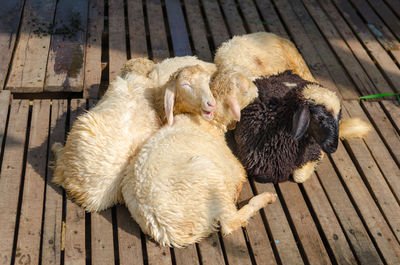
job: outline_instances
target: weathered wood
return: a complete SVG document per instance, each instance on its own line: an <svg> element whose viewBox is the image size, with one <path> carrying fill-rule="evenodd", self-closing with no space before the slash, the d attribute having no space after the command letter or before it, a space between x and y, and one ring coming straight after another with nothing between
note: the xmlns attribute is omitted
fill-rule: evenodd
<svg viewBox="0 0 400 265"><path fill-rule="evenodd" d="M282 37L288 38L288 34L281 21L273 5L270 0L256 0L257 5L262 17L262 21L259 22L264 23L266 23L265 24L269 30L270 31Z"/></svg>
<svg viewBox="0 0 400 265"><path fill-rule="evenodd" d="M91 258L92 264L100 264L109 265L114 264L114 246L112 224L112 213L111 208L106 210L99 213L91 213Z"/></svg>
<svg viewBox="0 0 400 265"><path fill-rule="evenodd" d="M184 0L187 17L188 22L191 35L193 42L194 48L199 59L204 60L210 62L212 61L212 54L210 51L207 35L206 26L201 15L201 10L199 5L199 1L195 0Z"/></svg>
<svg viewBox="0 0 400 265"><path fill-rule="evenodd" d="M101 80L101 64L102 42L102 35L104 28L104 0L89 0L88 25L88 33L86 47L85 69L84 82L84 98L96 99L98 96L98 92Z"/></svg>
<svg viewBox="0 0 400 265"><path fill-rule="evenodd" d="M160 0L147 0L146 3L147 11L147 15L149 27L151 42L152 54L152 58L155 62L159 62L164 59L170 57L170 55L167 38L166 31L162 9L161 2Z"/></svg>
<svg viewBox="0 0 400 265"><path fill-rule="evenodd" d="M357 58L360 63L365 71L371 79L378 90L383 93L392 92L392 90L387 82L379 71L375 64L352 31L340 14L334 6L331 1L321 0L319 3L332 22L336 27L345 41L348 46ZM353 79L361 79L356 74Z"/></svg>
<svg viewBox="0 0 400 265"><path fill-rule="evenodd" d="M188 33L182 9L179 0L170 0L165 2L166 9L169 27L170 32L172 41L173 50L174 52L174 56L181 56L192 55L192 53L189 41Z"/></svg>
<svg viewBox="0 0 400 265"><path fill-rule="evenodd" d="M112 82L116 76L120 74L122 68L127 60L126 45L126 37L124 15L124 0L111 0L108 2L109 6L108 14L109 16L109 81Z"/></svg>
<svg viewBox="0 0 400 265"><path fill-rule="evenodd" d="M64 249L64 259L65 264L84 264L86 259L85 236L85 211L78 205L69 199L67 199L66 206L66 219L63 225L63 238L65 238L64 246L61 247ZM86 106L85 100L79 99L72 99L70 105L70 129L73 125L73 121L85 110Z"/></svg>
<svg viewBox="0 0 400 265"><path fill-rule="evenodd" d="M363 102L363 105L371 118L376 127L378 131L382 136L393 156L398 165L400 165L400 136L392 125L390 121L381 108L378 102Z"/></svg>
<svg viewBox="0 0 400 265"><path fill-rule="evenodd" d="M394 11L399 18L400 16L400 5L399 5L397 0L385 0L385 1L393 11L393 13Z"/></svg>
<svg viewBox="0 0 400 265"><path fill-rule="evenodd" d="M387 27L370 6L369 6L367 1L351 0L354 6L359 12L360 16L366 21L367 26L370 30L375 36L378 42L389 52L396 58L397 62L400 62L400 43L396 39L396 38ZM399 31L398 38L400 35L400 24L398 20L392 14L388 8L384 9L385 5L383 4L382 0L376 0L370 2L375 5L375 10L381 10L382 19L391 24L392 29L395 34Z"/></svg>
<svg viewBox="0 0 400 265"><path fill-rule="evenodd" d="M3 143L6 127L6 125L9 107L10 105L10 91L8 90L3 90L1 91L0 92L0 145L1 147ZM0 147L0 158L2 153L2 148Z"/></svg>
<svg viewBox="0 0 400 265"><path fill-rule="evenodd" d="M151 265L167 265L172 264L170 249L166 247L161 247L147 236L146 239L146 246L147 250L148 264Z"/></svg>
<svg viewBox="0 0 400 265"><path fill-rule="evenodd" d="M84 76L84 63L86 50L85 47L87 31L88 0L58 0L55 21L54 32L52 36L50 50L47 67L46 76L45 91L68 91L79 92L83 90Z"/></svg>
<svg viewBox="0 0 400 265"><path fill-rule="evenodd" d="M114 263L114 246L112 217L112 213L111 208L98 213L91 213L91 258L92 264L102 264L106 265ZM88 106L89 109L93 108L97 104L97 100L89 99Z"/></svg>
<svg viewBox="0 0 400 265"><path fill-rule="evenodd" d="M351 244L358 261L362 264L383 264L377 251L364 226L362 221L358 215L356 210L353 206L350 199L346 193L346 192L327 157L326 156L317 168L317 173L320 181L337 217L350 244Z"/></svg>
<svg viewBox="0 0 400 265"><path fill-rule="evenodd" d="M217 2L212 0L202 0L201 2L203 6L211 33L215 49L217 49L222 43L223 42L228 40L229 38L229 34L225 26L225 22L224 22L222 14Z"/></svg>
<svg viewBox="0 0 400 265"><path fill-rule="evenodd" d="M148 57L147 44L145 25L145 20L143 10L143 6L141 1L127 1L127 9L129 30L131 58Z"/></svg>
<svg viewBox="0 0 400 265"><path fill-rule="evenodd" d="M220 2L226 19L227 25L232 36L246 34L246 31L244 27L243 22L240 16L236 7L236 4L234 0L221 0Z"/></svg>
<svg viewBox="0 0 400 265"><path fill-rule="evenodd" d="M51 182L53 175L53 169L48 166L47 171L44 219L42 237L42 250L41 254L42 258L42 264L60 264L61 258L61 252L62 214L63 202L62 189L56 186ZM52 103L49 143L49 148L56 142L64 143L67 112L67 100L53 100ZM48 156L48 164L51 165L55 159L54 155L49 149Z"/></svg>
<svg viewBox="0 0 400 265"><path fill-rule="evenodd" d="M17 242L17 250L15 263L19 264L30 263L34 264L39 262L39 255L42 225L43 203L44 197L47 160L48 130L50 114L50 100L35 100L33 106L31 122L29 143L24 181L20 218Z"/></svg>
<svg viewBox="0 0 400 265"><path fill-rule="evenodd" d="M200 264L197 253L196 246L197 245L193 244L191 245L190 245L185 248L174 248L174 252L176 264L179 265L194 264L192 265Z"/></svg>
<svg viewBox="0 0 400 265"><path fill-rule="evenodd" d="M292 221L302 246L307 259L310 264L331 264L328 254L319 235L318 231L315 225L299 188L297 184L288 182L278 184Z"/></svg>
<svg viewBox="0 0 400 265"><path fill-rule="evenodd" d="M132 218L126 206L121 205L116 207L117 216L118 234L118 244L120 264L126 264L133 263L138 265L143 264L143 254L141 240L141 234L140 229L138 225Z"/></svg>
<svg viewBox="0 0 400 265"><path fill-rule="evenodd" d="M50 39L57 0L27 0L25 5L20 34L15 53L9 78L6 87L14 92L43 92L47 60L49 52L50 43Z"/></svg>
<svg viewBox="0 0 400 265"><path fill-rule="evenodd" d="M221 265L225 264L221 245L217 233L214 233L207 238L202 240L198 245L201 258L202 264L207 265Z"/></svg>
<svg viewBox="0 0 400 265"><path fill-rule="evenodd" d="M12 54L16 40L17 35L21 17L23 6L25 0L3 0L1 4L0 15L0 62L2 62L0 65L0 90L4 89L3 88L4 84L11 60Z"/></svg>
<svg viewBox="0 0 400 265"><path fill-rule="evenodd" d="M265 31L263 24L267 24L267 22L263 21L258 14L256 7L253 1L249 0L239 0L238 3L239 1L240 8L245 19L247 23L248 29L249 27L250 32L254 32Z"/></svg>
<svg viewBox="0 0 400 265"><path fill-rule="evenodd" d="M3 264L11 264L12 252L14 239L14 235L16 227L19 196L22 175L24 166L23 162L26 136L26 132L28 120L29 104L29 100L12 100L11 108L5 143L4 153L1 170L0 185L0 236L0 262Z"/></svg>
<svg viewBox="0 0 400 265"><path fill-rule="evenodd" d="M398 132L399 131L400 133L400 111L399 104L393 101L383 100L385 101L381 101L386 112L389 115L393 122Z"/></svg>
<svg viewBox="0 0 400 265"><path fill-rule="evenodd" d="M247 239L250 243L253 254L257 264L268 264L272 265L277 264L272 249L269 238L260 213L257 213L249 222L245 229ZM249 183L248 182L243 185L241 194L241 198L246 198L248 199L254 196L251 190ZM267 204L266 211L268 211L270 205Z"/></svg>
<svg viewBox="0 0 400 265"><path fill-rule="evenodd" d="M399 202L400 198L400 168L396 164L389 152L386 148L383 142L375 130L373 129L367 136L363 138L374 159L378 165L380 170L385 177L387 183L396 197ZM358 101L347 101L342 103L343 104L352 117L359 117L366 121L368 121L367 117L361 108Z"/></svg>
<svg viewBox="0 0 400 265"><path fill-rule="evenodd" d="M318 180L317 176L314 173L303 185L305 191L309 200L310 200L312 207L318 220L318 222L322 229L324 235L327 240L331 250L338 265L339 264L358 264L352 252L344 234L337 218L328 199L325 194Z"/></svg>
<svg viewBox="0 0 400 265"><path fill-rule="evenodd" d="M272 236L271 240L278 251L280 261L284 264L304 264L292 232L292 231L288 222L280 200L283 198L278 198L275 202L264 209L265 214L267 223L271 232ZM256 193L268 192L277 193L272 183L267 184L255 183Z"/></svg>
<svg viewBox="0 0 400 265"><path fill-rule="evenodd" d="M339 141L339 146L336 152L331 155L345 185L349 192L365 223L386 261L391 264L396 264L400 262L400 246L384 218L381 214L371 195L362 180L345 149L342 143Z"/></svg>
<svg viewBox="0 0 400 265"><path fill-rule="evenodd" d="M327 16L323 11L320 6L309 0L304 0L303 2L308 11L329 43L331 47L339 58L343 65L362 94L372 94L380 92L364 71L362 67L353 54L351 49L349 48ZM346 77L344 77L340 80L335 79L343 86L348 87L348 89L354 89L352 85ZM391 90L385 80L381 77L383 81L383 88L386 86L389 91ZM323 38L320 34L318 38L322 39ZM346 100L351 98L345 97Z"/></svg>
<svg viewBox="0 0 400 265"><path fill-rule="evenodd" d="M400 82L400 70L393 61L383 48L379 44L361 19L351 5L347 1L339 0L334 0L338 9L345 15L344 17L350 26L361 40L371 55L377 62L387 77L393 85L393 89L399 92Z"/></svg>

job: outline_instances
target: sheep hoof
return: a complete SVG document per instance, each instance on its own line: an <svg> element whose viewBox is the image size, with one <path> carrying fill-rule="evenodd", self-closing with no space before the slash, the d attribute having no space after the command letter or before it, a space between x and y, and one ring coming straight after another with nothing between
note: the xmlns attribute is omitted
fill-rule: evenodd
<svg viewBox="0 0 400 265"><path fill-rule="evenodd" d="M254 197L249 201L249 205L254 208L256 209L260 209L265 207L268 204L272 203L276 201L277 195L272 193L266 192L264 192Z"/></svg>

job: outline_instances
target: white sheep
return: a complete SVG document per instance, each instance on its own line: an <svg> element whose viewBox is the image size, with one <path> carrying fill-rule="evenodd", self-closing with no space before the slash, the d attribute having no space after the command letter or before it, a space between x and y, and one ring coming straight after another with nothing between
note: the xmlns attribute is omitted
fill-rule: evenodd
<svg viewBox="0 0 400 265"><path fill-rule="evenodd" d="M275 201L276 195L269 193L262 193L252 198L247 205L238 210L235 204L241 190L242 185L247 179L244 168L232 153L225 141L225 134L227 127L232 121L240 119L240 110L250 103L257 95L257 90L253 82L239 73L233 72L217 73L210 85L217 103L213 121L207 121L194 114L183 114L175 116L175 123L171 126L166 126L161 129L146 142L134 161L130 163L122 182L122 191L125 202L129 209L132 216L140 226L143 232L150 235L163 246L181 247L197 242L217 230L220 225L223 235L228 234L246 224L250 218L269 203ZM227 80L234 85L230 86L225 85Z"/></svg>
<svg viewBox="0 0 400 265"><path fill-rule="evenodd" d="M197 114L208 120L212 119L212 112L215 107L215 101L209 89L210 74L197 65L182 68L172 75L168 82L163 87L153 87L153 83L143 71L144 67L135 72L128 73L124 79L118 77L109 87L104 96L94 108L77 118L68 136L65 147L58 143L54 144L52 149L56 155L54 175L52 180L55 184L63 186L70 196L87 211L100 211L123 201L120 189L120 184L123 170L144 142L161 127L164 122L173 123L173 113L192 112ZM137 61L138 66L144 63L148 65L147 69L152 69L151 64L144 59Z"/></svg>

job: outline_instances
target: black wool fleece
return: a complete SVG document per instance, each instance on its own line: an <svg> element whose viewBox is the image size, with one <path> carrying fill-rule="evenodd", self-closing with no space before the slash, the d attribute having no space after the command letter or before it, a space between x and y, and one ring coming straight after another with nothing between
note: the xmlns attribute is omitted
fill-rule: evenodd
<svg viewBox="0 0 400 265"><path fill-rule="evenodd" d="M298 108L304 105L310 106L310 103L305 100L302 94L302 90L309 84L316 84L307 81L292 73L292 71L286 71L280 74L264 78L256 79L255 83L259 91L259 97L251 104L241 111L241 120L237 125L234 135L236 146L236 154L245 168L249 177L254 179L259 182L271 182L276 183L286 181L289 179L294 170L299 168L306 163L312 161L318 161L321 155L321 148L307 130L303 136L297 140L293 139L292 128L292 120Z"/></svg>

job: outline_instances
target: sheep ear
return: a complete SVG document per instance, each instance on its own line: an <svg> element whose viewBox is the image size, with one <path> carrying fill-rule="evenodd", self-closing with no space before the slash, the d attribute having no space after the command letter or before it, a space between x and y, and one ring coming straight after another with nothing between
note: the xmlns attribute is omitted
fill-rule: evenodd
<svg viewBox="0 0 400 265"><path fill-rule="evenodd" d="M238 102L236 98L229 96L228 99L228 103L231 111L236 121L240 121L240 107Z"/></svg>
<svg viewBox="0 0 400 265"><path fill-rule="evenodd" d="M300 106L294 115L292 122L292 137L295 141L299 139L304 135L308 128L310 123L310 112L308 106Z"/></svg>
<svg viewBox="0 0 400 265"><path fill-rule="evenodd" d="M175 98L175 86L170 86L166 88L166 89L164 97L164 107L165 113L167 120L168 125L172 125L174 117L173 118L173 113Z"/></svg>

